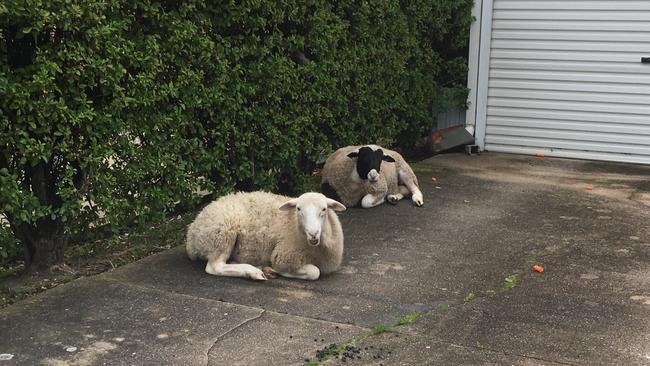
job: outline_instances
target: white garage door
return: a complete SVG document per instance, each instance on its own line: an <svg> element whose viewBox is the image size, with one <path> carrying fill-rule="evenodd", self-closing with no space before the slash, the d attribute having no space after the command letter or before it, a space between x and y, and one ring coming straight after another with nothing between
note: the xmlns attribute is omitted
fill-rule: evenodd
<svg viewBox="0 0 650 366"><path fill-rule="evenodd" d="M627 1L608 0L604 1L494 0L493 4L485 142L485 150L494 151L533 154L542 152L550 156L556 156L650 164L650 63L642 63L642 58L650 57L650 0Z"/></svg>

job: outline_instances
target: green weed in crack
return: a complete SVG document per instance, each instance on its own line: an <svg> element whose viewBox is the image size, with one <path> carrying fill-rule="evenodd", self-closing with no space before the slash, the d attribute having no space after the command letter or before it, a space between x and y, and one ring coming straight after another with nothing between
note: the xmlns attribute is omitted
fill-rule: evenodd
<svg viewBox="0 0 650 366"><path fill-rule="evenodd" d="M504 279L503 288L505 290L510 290L517 286L519 279L517 274L513 274L508 276Z"/></svg>
<svg viewBox="0 0 650 366"><path fill-rule="evenodd" d="M412 323L416 321L422 314L422 313L417 312L413 312L406 315L399 319L396 325L397 326L407 325Z"/></svg>
<svg viewBox="0 0 650 366"><path fill-rule="evenodd" d="M392 325L386 324L379 324L375 325L370 328L370 333L354 337L351 341L338 344L334 343L318 351L313 359L305 359L304 366L317 366L331 358L337 356L341 356L343 360L347 358L351 359L361 357L357 354L360 352L358 346L367 340L368 338L386 333L392 333L397 332L396 327L411 324L417 320L424 313L416 312L411 312L398 319L396 323ZM443 305L438 307L443 309ZM447 306L444 309L448 308L448 305L442 304Z"/></svg>
<svg viewBox="0 0 650 366"><path fill-rule="evenodd" d="M372 336L373 335L377 335L388 332L394 332L395 330L393 326L389 325L382 324L378 324L371 327Z"/></svg>
<svg viewBox="0 0 650 366"><path fill-rule="evenodd" d="M463 303L463 304L467 304L476 299L476 295L472 292L471 292L464 298Z"/></svg>

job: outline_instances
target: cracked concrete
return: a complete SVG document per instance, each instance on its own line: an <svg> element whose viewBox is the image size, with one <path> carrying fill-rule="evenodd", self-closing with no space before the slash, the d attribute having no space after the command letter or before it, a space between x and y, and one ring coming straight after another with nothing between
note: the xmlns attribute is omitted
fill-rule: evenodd
<svg viewBox="0 0 650 366"><path fill-rule="evenodd" d="M407 199L395 206L385 205L369 210L351 209L340 216L347 241L343 270L315 282L281 279L258 283L243 279L211 277L203 272L204 263L188 261L180 247L96 277L79 280L0 310L0 352L16 355L11 361L0 361L0 365L29 365L52 361L57 364L83 364L298 365L314 358L317 351L332 343L345 342L366 333L373 324L394 324L400 317L415 311L423 314L413 323L395 328L397 332L370 336L358 346L361 351L345 364L366 365L466 364L563 365L648 365L650 359L650 207L645 199L650 193L650 167L495 154L468 157L451 153L414 164L425 196L425 207L415 208ZM505 278L514 274L518 277L514 286L505 287ZM532 264L542 264L544 273L531 271ZM327 364L343 364L342 358L331 358Z"/></svg>
<svg viewBox="0 0 650 366"><path fill-rule="evenodd" d="M239 365L243 366L254 365L300 365L307 358L318 350L330 344L344 342L356 335L368 331L360 327L317 320L284 314L266 312L253 321L247 322L241 327L221 338L209 352L209 365ZM260 357L261 351L264 357Z"/></svg>
<svg viewBox="0 0 650 366"><path fill-rule="evenodd" d="M205 359L206 357L206 366L210 364L210 354L215 347L219 341L226 337L234 331L248 323L256 320L263 316L265 312L263 309L258 315L252 318L243 321L235 326L216 338L212 344L212 345L206 352Z"/></svg>

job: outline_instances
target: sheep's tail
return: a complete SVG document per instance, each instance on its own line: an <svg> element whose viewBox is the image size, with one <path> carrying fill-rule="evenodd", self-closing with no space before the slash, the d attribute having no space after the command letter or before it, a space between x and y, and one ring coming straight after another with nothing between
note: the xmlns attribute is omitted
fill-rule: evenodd
<svg viewBox="0 0 650 366"><path fill-rule="evenodd" d="M186 252L189 259L193 261L197 260L199 258L199 254L194 245L191 245L186 239Z"/></svg>

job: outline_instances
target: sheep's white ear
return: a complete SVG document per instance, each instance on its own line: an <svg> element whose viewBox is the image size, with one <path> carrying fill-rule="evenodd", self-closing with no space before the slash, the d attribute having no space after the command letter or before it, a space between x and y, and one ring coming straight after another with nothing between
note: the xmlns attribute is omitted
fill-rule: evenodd
<svg viewBox="0 0 650 366"><path fill-rule="evenodd" d="M354 151L347 154L348 157L351 158L357 158L359 155L358 149L357 151Z"/></svg>
<svg viewBox="0 0 650 366"><path fill-rule="evenodd" d="M335 211L345 211L346 209L346 207L342 204L335 200L327 198L327 207Z"/></svg>
<svg viewBox="0 0 650 366"><path fill-rule="evenodd" d="M279 210L283 211L287 211L292 209L296 207L297 205L297 199L293 199L286 202L279 207Z"/></svg>

